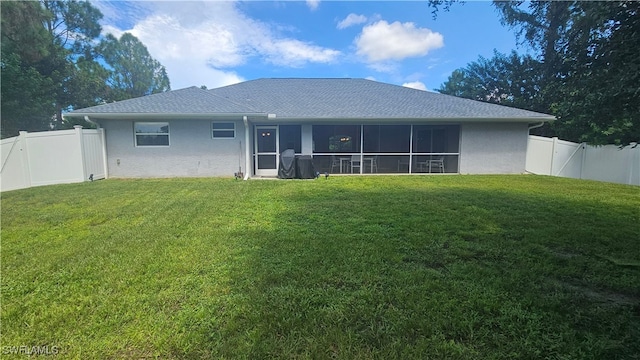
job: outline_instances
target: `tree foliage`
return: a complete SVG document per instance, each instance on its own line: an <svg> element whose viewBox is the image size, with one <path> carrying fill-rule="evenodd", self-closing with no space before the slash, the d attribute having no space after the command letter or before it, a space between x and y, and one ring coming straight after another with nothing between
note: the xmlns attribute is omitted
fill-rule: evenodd
<svg viewBox="0 0 640 360"><path fill-rule="evenodd" d="M590 2L576 1L557 2L553 1L532 1L524 8L522 2L495 2L494 6L499 10L503 23L513 28L529 45L538 50L543 64L541 84L542 94L550 105L549 111L559 118L552 128L559 137L575 141L585 141L595 144L612 143L622 145L640 141L640 84L638 77L640 66L640 3L635 1Z"/></svg>
<svg viewBox="0 0 640 360"><path fill-rule="evenodd" d="M539 52L541 60L545 65L541 69L546 77L553 76L562 61L558 51L566 39L566 35L571 23L572 15L575 10L570 1L534 1L528 2L528 10L523 8L524 1L494 1L494 5L501 15L501 23L515 30L519 43L526 43Z"/></svg>
<svg viewBox="0 0 640 360"><path fill-rule="evenodd" d="M555 115L558 119L547 128L552 134L567 140L597 144L612 144L625 145L640 141L640 36L640 2L628 1L594 2L572 1L494 1L494 6L498 9L502 23L514 30L520 43L530 46L537 54L537 58L513 54L506 56L496 53L492 59L479 58L462 69L456 70L440 88L441 92L484 101L494 102Z"/></svg>
<svg viewBox="0 0 640 360"><path fill-rule="evenodd" d="M0 3L2 15L0 44L2 56L0 62L1 80L1 112L2 116L1 127L2 137L14 135L20 130L32 131L46 129L54 112L53 82L39 71L39 66L49 54L49 49L46 45L50 40L49 33L41 26L47 15L37 2L4 2Z"/></svg>
<svg viewBox="0 0 640 360"><path fill-rule="evenodd" d="M0 67L1 71L2 137L14 136L21 130L34 131L68 127L75 124L63 121L62 114L65 110L91 106L109 101L144 95L149 92L121 92L120 88L112 89L113 84L111 80L124 70L110 63L111 68L107 69L100 53L101 28L99 22L103 15L87 1L68 0L64 1L41 0L37 1L0 1L2 27ZM150 56L142 44L134 38L138 45L144 48L144 60L138 63L137 72L155 72L161 65ZM151 87L155 91L169 90L166 72L162 69L167 86L142 85ZM111 97L115 93L119 94L118 98ZM131 53L132 58L140 53ZM144 69L148 65L152 70Z"/></svg>
<svg viewBox="0 0 640 360"><path fill-rule="evenodd" d="M445 11L449 11L451 5L459 1L457 0L428 0L427 4L432 10L432 15L434 19L437 17L437 13L441 8Z"/></svg>
<svg viewBox="0 0 640 360"><path fill-rule="evenodd" d="M544 111L546 108L540 96L540 87L541 76L540 71L541 63L530 56L520 56L515 51L508 55L502 54L494 50L494 56L489 59L480 56L477 61L471 62L464 68L455 70L446 82L437 90L442 93L476 100L495 103L529 110Z"/></svg>
<svg viewBox="0 0 640 360"><path fill-rule="evenodd" d="M103 16L101 12L86 1L59 1L41 0L42 6L48 11L50 16L47 18L44 24L48 32L52 35L53 43L67 49L76 54L84 52L86 49L91 47L91 42L100 35L101 29L99 21Z"/></svg>
<svg viewBox="0 0 640 360"><path fill-rule="evenodd" d="M551 91L555 96L551 111L559 117L558 136L599 144L612 143L622 145L640 141L640 2L630 1L628 2L580 2L575 4L582 14L573 18L573 23L560 50L563 60L561 74L551 85Z"/></svg>
<svg viewBox="0 0 640 360"><path fill-rule="evenodd" d="M39 0L48 15L43 25L49 34L51 40L49 44L50 50L48 56L40 69L41 73L50 78L54 82L56 111L54 121L54 127L64 127L62 112L79 104L94 104L102 100L106 88L98 89L93 92L87 92L88 88L82 85L82 78L90 78L97 74L85 71L100 65L86 66L88 62L95 62L92 52L94 47L93 42L99 37L101 30L99 23L102 17L101 12L86 1L61 1Z"/></svg>
<svg viewBox="0 0 640 360"><path fill-rule="evenodd" d="M147 49L135 36L125 32L119 40L109 33L101 46L101 54L112 69L108 81L111 89L109 100L116 101L170 90L170 83L165 68L156 60L152 58Z"/></svg>

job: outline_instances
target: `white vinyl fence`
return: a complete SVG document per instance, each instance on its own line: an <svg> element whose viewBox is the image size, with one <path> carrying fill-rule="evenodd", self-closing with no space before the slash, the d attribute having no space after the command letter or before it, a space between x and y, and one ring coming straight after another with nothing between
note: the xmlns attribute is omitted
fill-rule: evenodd
<svg viewBox="0 0 640 360"><path fill-rule="evenodd" d="M35 186L88 181L91 175L94 180L107 178L106 161L106 149L103 129L83 129L80 125L71 130L50 131L33 133L21 132L19 136L1 140L0 145L1 164L0 177L0 190L3 191L26 188Z"/></svg>
<svg viewBox="0 0 640 360"><path fill-rule="evenodd" d="M526 161L526 171L536 174L594 180L633 185L640 185L640 146L634 147L628 146L621 149L616 145L593 146L582 143L575 143L556 139L530 135L528 142Z"/></svg>

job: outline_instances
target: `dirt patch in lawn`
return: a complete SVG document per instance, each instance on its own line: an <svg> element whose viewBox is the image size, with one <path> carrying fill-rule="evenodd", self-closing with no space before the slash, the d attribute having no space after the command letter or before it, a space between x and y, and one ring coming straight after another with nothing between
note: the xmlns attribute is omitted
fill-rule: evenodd
<svg viewBox="0 0 640 360"><path fill-rule="evenodd" d="M591 300L604 303L609 303L618 306L626 306L635 305L636 307L640 307L640 296L621 293L603 289L594 289L584 285L565 282L560 282L562 287L573 292L579 293Z"/></svg>

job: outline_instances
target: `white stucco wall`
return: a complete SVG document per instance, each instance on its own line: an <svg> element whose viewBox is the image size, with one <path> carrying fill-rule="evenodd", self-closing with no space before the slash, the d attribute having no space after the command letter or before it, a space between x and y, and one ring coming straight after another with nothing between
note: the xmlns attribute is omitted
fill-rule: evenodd
<svg viewBox="0 0 640 360"><path fill-rule="evenodd" d="M113 120L100 122L105 131L107 148L107 164L110 177L123 178L169 177L233 176L241 163L243 173L248 171L244 169L245 135L244 124L240 121L236 121L236 139L213 139L211 133L211 120L170 120L170 147L135 147L133 120ZM528 123L461 123L460 128L460 156L459 173L464 174L512 174L525 172L528 131ZM311 144L311 125L302 126L303 153L312 153Z"/></svg>
<svg viewBox="0 0 640 360"><path fill-rule="evenodd" d="M302 124L301 127L301 150L303 155L313 155L313 145L312 128L312 124Z"/></svg>
<svg viewBox="0 0 640 360"><path fill-rule="evenodd" d="M513 174L525 172L528 131L528 124L524 123L462 123L461 128L460 151L460 174Z"/></svg>
<svg viewBox="0 0 640 360"><path fill-rule="evenodd" d="M170 146L166 147L135 147L133 127L134 121L128 120L118 120L102 121L101 126L106 130L107 157L109 177L130 178L155 177L184 177L217 176L233 176L241 163L245 173L243 157L245 149L244 138L244 126L242 121L234 121L236 125L236 135L234 139L212 139L211 120L169 120Z"/></svg>

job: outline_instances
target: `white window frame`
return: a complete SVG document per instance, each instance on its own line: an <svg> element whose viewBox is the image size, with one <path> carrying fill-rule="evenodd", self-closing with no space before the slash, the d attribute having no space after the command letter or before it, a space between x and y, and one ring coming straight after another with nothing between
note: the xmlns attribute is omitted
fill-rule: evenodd
<svg viewBox="0 0 640 360"><path fill-rule="evenodd" d="M134 136L134 143L135 147L149 148L150 147L170 147L170 126L169 122L134 122L133 130ZM137 139L138 135L167 136L167 145L139 145ZM168 132L166 133L136 133L136 124L150 124L164 126L166 125Z"/></svg>
<svg viewBox="0 0 640 360"><path fill-rule="evenodd" d="M211 131L212 139L216 140L235 139L237 134L236 131L236 122L232 121L213 121L211 124ZM230 124L234 125L232 129L214 129L214 124ZM216 137L215 134L217 132L230 132L228 131L233 131L233 137Z"/></svg>

